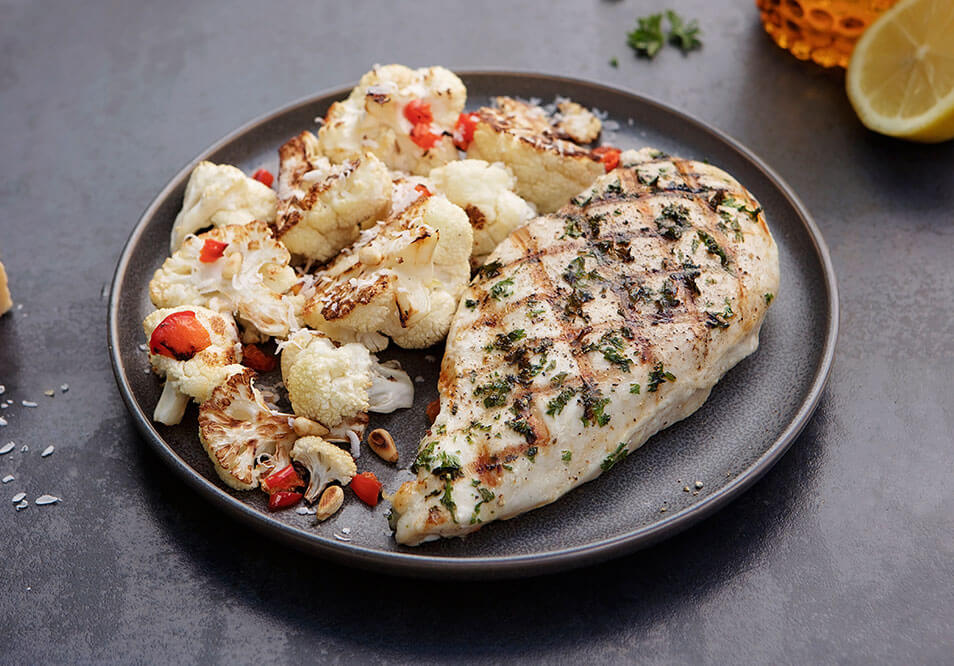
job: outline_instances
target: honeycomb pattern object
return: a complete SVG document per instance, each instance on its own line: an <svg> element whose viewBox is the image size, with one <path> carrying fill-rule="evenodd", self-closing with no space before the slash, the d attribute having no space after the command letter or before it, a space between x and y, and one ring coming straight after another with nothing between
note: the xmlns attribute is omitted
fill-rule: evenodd
<svg viewBox="0 0 954 666"><path fill-rule="evenodd" d="M788 50L799 59L810 60L825 67L846 67L856 42L864 30L882 13L893 5L898 0L755 0L765 29L778 45Z"/></svg>

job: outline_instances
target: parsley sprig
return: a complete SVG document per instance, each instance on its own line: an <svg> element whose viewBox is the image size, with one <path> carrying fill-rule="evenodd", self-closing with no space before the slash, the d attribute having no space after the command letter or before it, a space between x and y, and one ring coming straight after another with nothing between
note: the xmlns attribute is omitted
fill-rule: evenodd
<svg viewBox="0 0 954 666"><path fill-rule="evenodd" d="M686 21L674 11L669 10L664 13L669 25L669 32L664 34L662 25L663 13L656 13L643 17L637 18L637 28L627 34L627 43L638 55L653 59L667 41L678 48L685 54L702 46L699 36L701 32L696 20Z"/></svg>

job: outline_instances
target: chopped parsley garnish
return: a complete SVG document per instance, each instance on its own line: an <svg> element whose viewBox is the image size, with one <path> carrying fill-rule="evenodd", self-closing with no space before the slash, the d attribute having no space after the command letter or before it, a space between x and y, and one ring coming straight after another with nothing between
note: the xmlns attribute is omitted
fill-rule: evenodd
<svg viewBox="0 0 954 666"><path fill-rule="evenodd" d="M465 306L468 308L472 309L476 307L478 303L479 302L473 299L466 299L465 302Z"/></svg>
<svg viewBox="0 0 954 666"><path fill-rule="evenodd" d="M572 457L572 452L568 450L563 450L561 453L561 458L564 462L568 462L571 461Z"/></svg>
<svg viewBox="0 0 954 666"><path fill-rule="evenodd" d="M486 425L478 421L474 420L470 424L467 429L474 429L484 431L486 432L492 429L490 425Z"/></svg>
<svg viewBox="0 0 954 666"><path fill-rule="evenodd" d="M700 267L689 260L683 262L681 271L672 274L672 279L676 279L682 282L691 293L698 295L701 293L696 283L696 279L701 276ZM698 239L693 239L693 243L698 243Z"/></svg>
<svg viewBox="0 0 954 666"><path fill-rule="evenodd" d="M604 409L609 403L611 399L602 397L601 391L597 388L585 384L581 391L578 401L583 408L583 414L581 418L584 427L597 425L601 427L605 426L610 420L610 415L604 413Z"/></svg>
<svg viewBox="0 0 954 666"><path fill-rule="evenodd" d="M636 383L634 383L630 385L629 392L632 394L640 394L640 384Z"/></svg>
<svg viewBox="0 0 954 666"><path fill-rule="evenodd" d="M656 302L658 309L661 311L679 306L681 302L677 297L677 293L674 285L671 279L666 279L663 284L659 292L660 297Z"/></svg>
<svg viewBox="0 0 954 666"><path fill-rule="evenodd" d="M518 341L526 337L524 329L517 329L505 334L503 333L497 335L495 341L485 346L484 350L488 352L495 350L508 351L513 348L513 343Z"/></svg>
<svg viewBox="0 0 954 666"><path fill-rule="evenodd" d="M568 217L566 220L564 232L560 239L567 237L577 238L583 235L583 231L580 225L581 219L580 217L574 215Z"/></svg>
<svg viewBox="0 0 954 666"><path fill-rule="evenodd" d="M453 485L451 480L445 480L443 495L440 500L440 503L446 507L450 513L455 523L458 522L456 514L457 506L453 499L452 492Z"/></svg>
<svg viewBox="0 0 954 666"><path fill-rule="evenodd" d="M729 324L729 319L733 318L735 314L732 309L730 303L727 301L725 309L721 312L706 311L706 326L710 328L728 328Z"/></svg>
<svg viewBox="0 0 954 666"><path fill-rule="evenodd" d="M538 447L534 446L530 446L526 452L526 457L532 461L530 462L535 462L535 457L538 452Z"/></svg>
<svg viewBox="0 0 954 666"><path fill-rule="evenodd" d="M637 28L627 34L627 43L638 55L653 58L664 45L664 39L662 27L662 14L658 13L643 17L637 18Z"/></svg>
<svg viewBox="0 0 954 666"><path fill-rule="evenodd" d="M537 438L536 433L533 428L525 419L519 418L507 420L506 425L516 432L522 435L528 443L532 443L536 441Z"/></svg>
<svg viewBox="0 0 954 666"><path fill-rule="evenodd" d="M431 466L434 461L434 450L438 442L434 441L428 443L425 447L421 449L411 467L411 471L415 473L421 468L431 471Z"/></svg>
<svg viewBox="0 0 954 666"><path fill-rule="evenodd" d="M548 402L546 411L547 415L554 416L560 414L567 403L576 393L576 389L569 387L563 389L559 394ZM560 373L565 376L566 373Z"/></svg>
<svg viewBox="0 0 954 666"><path fill-rule="evenodd" d="M626 442L621 442L616 449L603 460L600 466L602 471L606 472L628 456L629 450L628 452Z"/></svg>
<svg viewBox="0 0 954 666"><path fill-rule="evenodd" d="M510 288L513 284L513 278L507 278L494 284L491 288L489 294L496 300L501 300L514 294Z"/></svg>
<svg viewBox="0 0 954 666"><path fill-rule="evenodd" d="M442 452L436 459L436 465L431 469L431 473L448 479L452 479L461 475L461 462L459 456Z"/></svg>
<svg viewBox="0 0 954 666"><path fill-rule="evenodd" d="M659 173L650 176L644 172L638 170L637 175L638 181L642 184L650 187L654 187L658 185Z"/></svg>
<svg viewBox="0 0 954 666"><path fill-rule="evenodd" d="M555 387L561 386L564 382L569 373L565 372L560 372L550 378L550 384Z"/></svg>
<svg viewBox="0 0 954 666"><path fill-rule="evenodd" d="M724 196L719 204L733 208L748 215L753 221L757 221L758 217L758 214L762 212L761 207L753 209L748 208L744 202L737 200L732 197Z"/></svg>
<svg viewBox="0 0 954 666"><path fill-rule="evenodd" d="M495 499L495 494L487 488L480 486L480 481L477 479L472 479L472 486L477 489L480 499L475 505L473 513L469 524L475 524L480 523L479 515L480 509L482 504L487 503Z"/></svg>
<svg viewBox="0 0 954 666"><path fill-rule="evenodd" d="M647 392L657 392L659 385L666 382L672 382L676 381L676 377L672 373L665 371L663 364L661 362L657 362L652 370L649 374L649 379L647 387Z"/></svg>
<svg viewBox="0 0 954 666"><path fill-rule="evenodd" d="M479 268L478 271L482 277L490 278L495 277L500 274L500 269L502 268L502 264L498 261L494 261Z"/></svg>
<svg viewBox="0 0 954 666"><path fill-rule="evenodd" d="M655 221L660 235L665 238L672 240L676 240L680 239L684 230L691 227L691 222L689 218L689 210L683 204L667 204L662 210L660 214Z"/></svg>
<svg viewBox="0 0 954 666"><path fill-rule="evenodd" d="M705 244L707 252L720 258L721 263L723 267L728 267L729 261L727 254L724 250L711 235L706 232L701 230L697 230L698 238Z"/></svg>
<svg viewBox="0 0 954 666"><path fill-rule="evenodd" d="M485 396L483 402L484 406L488 408L502 406L506 401L512 387L512 381L508 378L501 378L476 387L474 390L474 396Z"/></svg>
<svg viewBox="0 0 954 666"><path fill-rule="evenodd" d="M609 61L610 66L614 68L618 68L619 63L617 58L616 57L612 57Z"/></svg>
<svg viewBox="0 0 954 666"><path fill-rule="evenodd" d="M770 305L771 303L774 299L774 294L770 293L767 293L763 295L766 303L766 305Z"/></svg>
<svg viewBox="0 0 954 666"><path fill-rule="evenodd" d="M591 343L583 347L584 352L598 351L602 353L605 359L609 362L617 366L625 372L629 372L631 359L620 353L624 348L624 344L620 338L612 331L608 331L602 335L598 343Z"/></svg>
<svg viewBox="0 0 954 666"><path fill-rule="evenodd" d="M532 308L527 311L527 315L530 320L535 321L541 316L542 316L545 311L543 308Z"/></svg>
<svg viewBox="0 0 954 666"><path fill-rule="evenodd" d="M670 30L668 34L668 41L672 44L676 46L685 54L697 48L701 47L702 43L698 38L700 31L696 20L692 20L687 23L677 14L673 11L669 10L666 15L670 25Z"/></svg>

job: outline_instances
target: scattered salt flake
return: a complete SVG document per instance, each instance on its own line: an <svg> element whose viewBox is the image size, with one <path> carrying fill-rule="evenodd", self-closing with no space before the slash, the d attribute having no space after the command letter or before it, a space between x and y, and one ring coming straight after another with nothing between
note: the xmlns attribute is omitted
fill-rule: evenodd
<svg viewBox="0 0 954 666"><path fill-rule="evenodd" d="M65 383L63 383L60 387L61 392L65 393L69 391L69 384Z"/></svg>
<svg viewBox="0 0 954 666"><path fill-rule="evenodd" d="M0 418L0 426L7 426L8 424L7 420L5 418L1 417Z"/></svg>
<svg viewBox="0 0 954 666"><path fill-rule="evenodd" d="M313 515L317 512L315 509L303 506L296 508L296 513L299 515Z"/></svg>
<svg viewBox="0 0 954 666"><path fill-rule="evenodd" d="M34 503L37 505L47 505L57 503L61 501L60 498L48 494L44 494L37 498L36 498Z"/></svg>
<svg viewBox="0 0 954 666"><path fill-rule="evenodd" d="M21 403L24 407L33 408L35 408L39 405L36 402L27 400L22 400Z"/></svg>
<svg viewBox="0 0 954 666"><path fill-rule="evenodd" d="M55 448L52 444L41 452L41 457L46 457L50 456L54 452Z"/></svg>
<svg viewBox="0 0 954 666"><path fill-rule="evenodd" d="M703 488L704 485L702 481L701 480L697 480L694 485L696 489L700 489Z"/></svg>
<svg viewBox="0 0 954 666"><path fill-rule="evenodd" d="M350 542L352 539L348 536L334 532L334 537L339 540L345 542Z"/></svg>
<svg viewBox="0 0 954 666"><path fill-rule="evenodd" d="M423 383L425 380L423 376L418 375L418 376L415 377L414 380L416 383Z"/></svg>
<svg viewBox="0 0 954 666"><path fill-rule="evenodd" d="M2 395L5 393L6 389L4 385L0 385L0 395Z"/></svg>
<svg viewBox="0 0 954 666"><path fill-rule="evenodd" d="M9 405L8 403L3 403L1 404L0 405L0 409L6 409L10 406Z"/></svg>
<svg viewBox="0 0 954 666"><path fill-rule="evenodd" d="M15 442L11 441L0 447L0 455L6 454L12 451L16 447Z"/></svg>
<svg viewBox="0 0 954 666"><path fill-rule="evenodd" d="M7 476L3 477L2 482L3 484L8 483L16 479L15 478L14 476L8 474Z"/></svg>
<svg viewBox="0 0 954 666"><path fill-rule="evenodd" d="M15 505L16 510L19 511L28 508L29 504L26 500L23 500Z"/></svg>
<svg viewBox="0 0 954 666"><path fill-rule="evenodd" d="M350 535L351 533L351 528L349 527L345 527L341 530L344 535Z"/></svg>
<svg viewBox="0 0 954 666"><path fill-rule="evenodd" d="M148 375L152 373L151 372L149 368L146 368L143 370L144 374Z"/></svg>
<svg viewBox="0 0 954 666"><path fill-rule="evenodd" d="M29 449L28 445L24 444L21 448L21 452L28 452L29 450Z"/></svg>
<svg viewBox="0 0 954 666"><path fill-rule="evenodd" d="M13 496L12 500L11 501L15 504L21 501L26 497L26 493L24 492L20 492Z"/></svg>
<svg viewBox="0 0 954 666"><path fill-rule="evenodd" d="M138 347L140 351L146 352L148 349L147 345L143 344L140 344Z"/></svg>
<svg viewBox="0 0 954 666"><path fill-rule="evenodd" d="M427 354L426 356L425 354L425 360L430 363L432 363L436 361L437 360L436 356L435 356L431 354Z"/></svg>
<svg viewBox="0 0 954 666"><path fill-rule="evenodd" d="M47 389L49 390L44 390L44 395L49 396L47 397L52 397L55 395L55 391L51 389Z"/></svg>

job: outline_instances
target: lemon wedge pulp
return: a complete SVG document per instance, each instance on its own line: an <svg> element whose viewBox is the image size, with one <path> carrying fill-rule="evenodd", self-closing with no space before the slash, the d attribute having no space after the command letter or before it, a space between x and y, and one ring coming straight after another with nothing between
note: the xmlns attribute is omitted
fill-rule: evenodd
<svg viewBox="0 0 954 666"><path fill-rule="evenodd" d="M864 125L879 133L921 142L938 142L954 138L954 2L950 0L902 0L867 29L855 47L847 72L847 92L852 105Z"/></svg>

